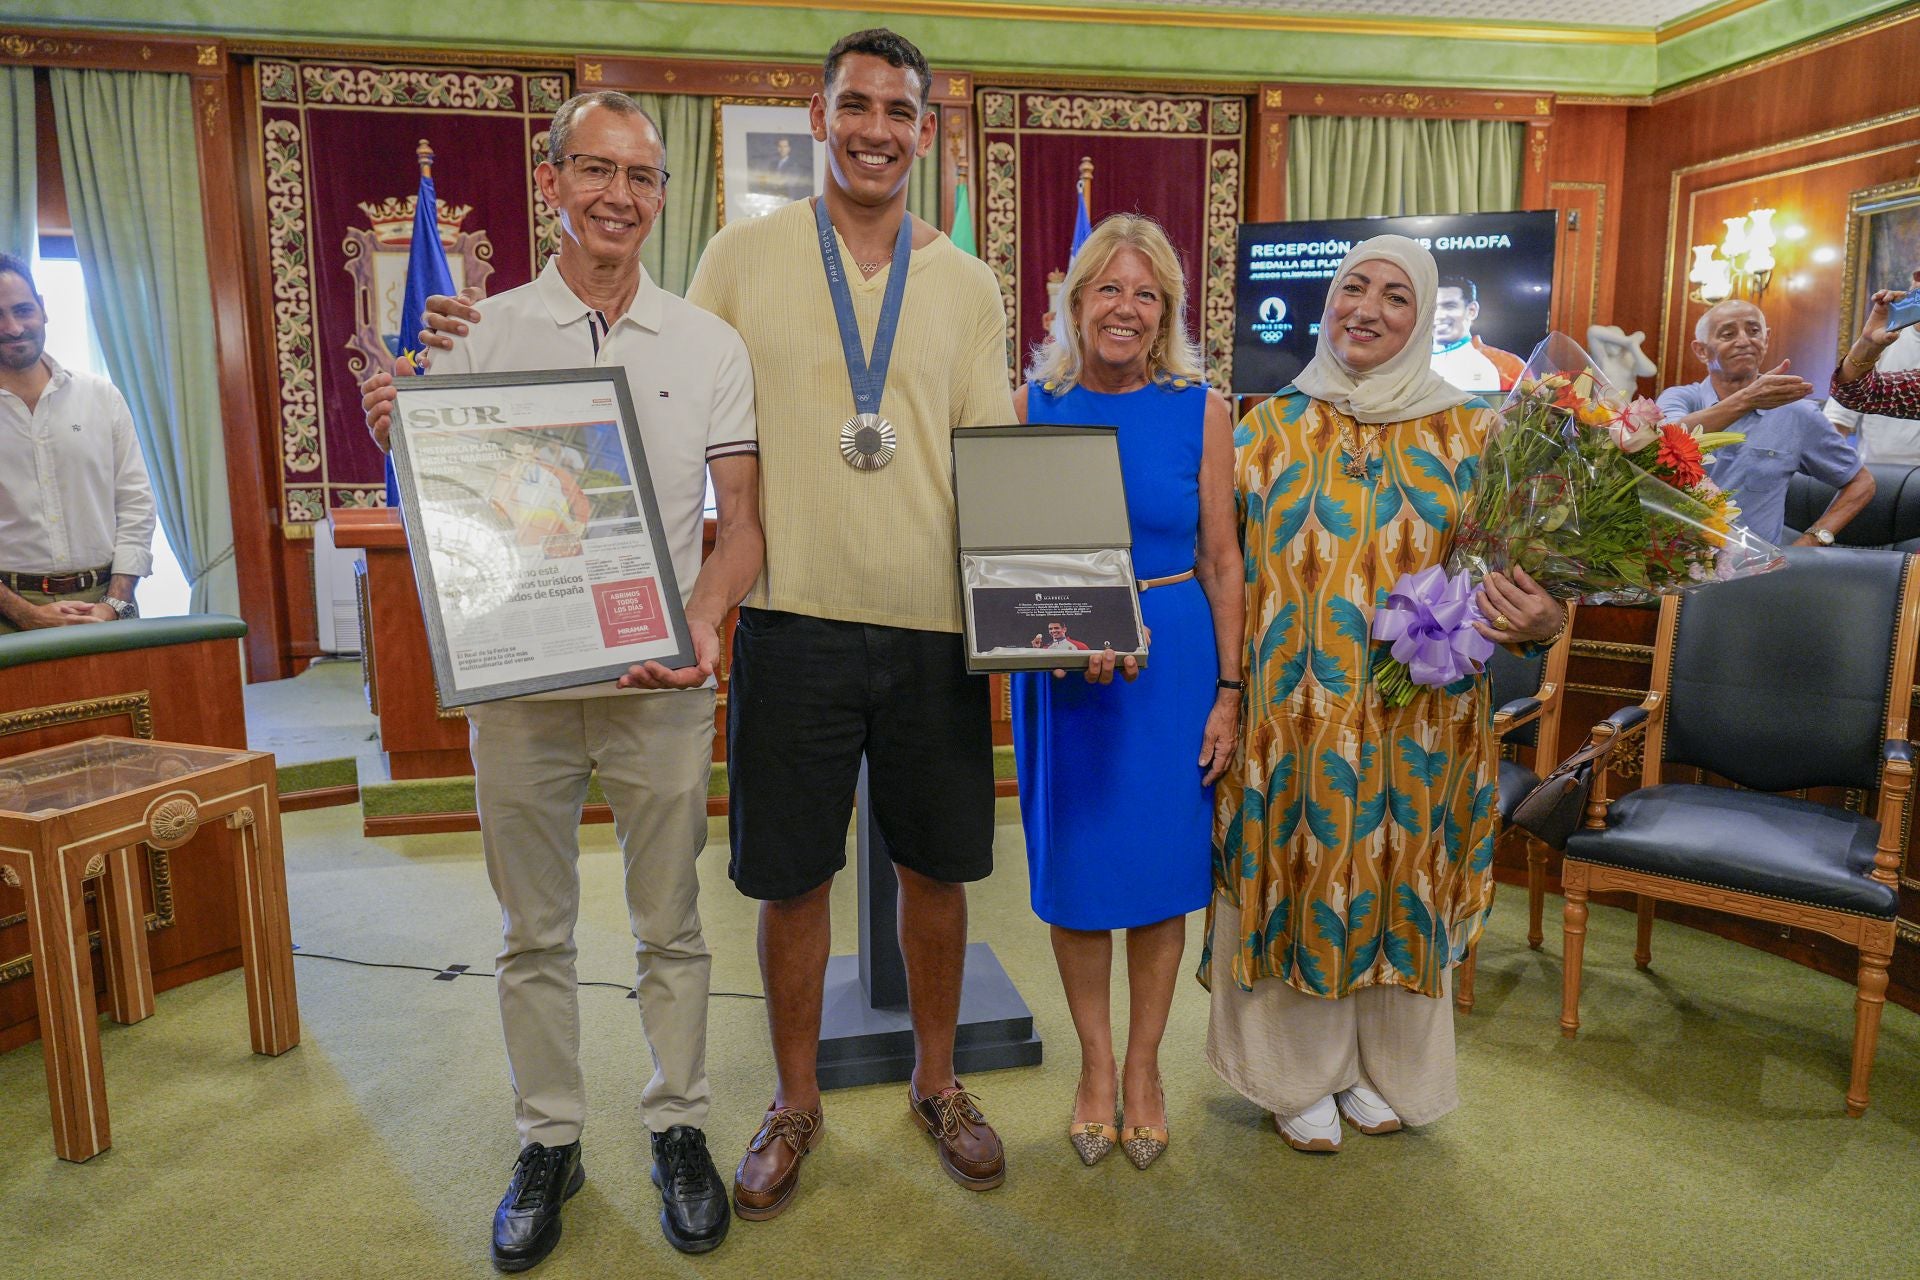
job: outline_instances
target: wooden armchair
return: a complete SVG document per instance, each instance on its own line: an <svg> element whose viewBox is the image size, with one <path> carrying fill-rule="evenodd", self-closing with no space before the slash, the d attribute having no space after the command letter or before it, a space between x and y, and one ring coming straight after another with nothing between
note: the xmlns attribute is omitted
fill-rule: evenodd
<svg viewBox="0 0 1920 1280"><path fill-rule="evenodd" d="M1597 762L1587 818L1564 852L1565 964L1561 1033L1576 1035L1589 893L1618 889L1638 895L1637 966L1648 966L1655 900L1680 902L1822 932L1860 948L1848 1115L1864 1114L1895 935L1899 859L1913 785L1913 747L1907 740L1916 646L1920 641L1920 579L1908 554L1881 550L1795 548L1781 570L1663 602L1648 699L1594 728L1592 741L1610 751L1637 735L1645 737L1641 787L1616 801L1607 800L1605 754ZM1872 817L1784 793L1825 785L1879 791ZM1693 765L1738 785L1734 787L1662 782L1662 764Z"/></svg>
<svg viewBox="0 0 1920 1280"><path fill-rule="evenodd" d="M1494 737L1503 747L1498 764L1496 809L1506 838L1511 814L1522 799L1538 786L1544 773L1555 763L1575 604L1567 601L1567 623L1559 639L1544 656L1526 659L1498 647L1487 667L1491 680ZM1537 950L1543 942L1543 908L1546 847L1522 831L1528 854L1529 946ZM1478 943L1477 939L1456 972L1454 984L1456 1007L1463 1014L1472 1012ZM1508 746L1528 749L1532 766L1508 757Z"/></svg>

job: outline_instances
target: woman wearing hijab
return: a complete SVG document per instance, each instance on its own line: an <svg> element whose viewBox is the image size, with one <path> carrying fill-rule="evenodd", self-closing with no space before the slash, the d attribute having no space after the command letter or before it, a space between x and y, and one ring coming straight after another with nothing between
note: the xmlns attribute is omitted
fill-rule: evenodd
<svg viewBox="0 0 1920 1280"><path fill-rule="evenodd" d="M1215 890L1200 978L1212 991L1208 1059L1227 1083L1272 1114L1282 1137L1299 1151L1338 1151L1342 1118L1373 1135L1434 1121L1458 1106L1447 970L1463 956L1490 906L1496 758L1484 677L1417 691L1409 706L1386 707L1371 678L1371 616L1400 576L1445 563L1462 503L1496 414L1431 371L1427 354L1437 292L1434 259L1413 240L1388 234L1357 245L1339 266L1325 305L1316 354L1297 379L1242 420L1235 438L1241 539L1246 555L1246 696L1241 754L1216 787ZM1550 640L1564 625L1563 607L1518 570L1488 576L1476 594L1487 639L1516 646Z"/></svg>

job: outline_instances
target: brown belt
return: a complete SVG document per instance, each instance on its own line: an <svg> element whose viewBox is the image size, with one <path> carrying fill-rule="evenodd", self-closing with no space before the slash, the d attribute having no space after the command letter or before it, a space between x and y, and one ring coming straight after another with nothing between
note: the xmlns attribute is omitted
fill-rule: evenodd
<svg viewBox="0 0 1920 1280"><path fill-rule="evenodd" d="M47 594L63 594L88 590L110 578L111 566L97 570L88 570L64 574L22 574L0 570L0 582L13 591L35 591Z"/></svg>
<svg viewBox="0 0 1920 1280"><path fill-rule="evenodd" d="M1143 593L1153 588L1176 585L1194 578L1196 570L1190 569L1181 573L1169 576L1137 580L1137 590Z"/></svg>

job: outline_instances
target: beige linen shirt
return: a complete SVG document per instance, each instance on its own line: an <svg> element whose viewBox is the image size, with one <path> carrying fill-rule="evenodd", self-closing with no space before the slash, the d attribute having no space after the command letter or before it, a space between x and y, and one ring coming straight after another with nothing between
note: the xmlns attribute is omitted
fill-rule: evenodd
<svg viewBox="0 0 1920 1280"><path fill-rule="evenodd" d="M849 467L839 452L840 429L855 409L810 202L802 199L760 218L730 223L709 243L687 297L737 328L752 358L757 401L766 568L745 604L831 619L945 632L962 630L951 473L951 430L957 426L1013 424L1004 308L992 270L942 236L914 251L880 412L898 429L898 453L886 467L868 472ZM866 280L847 273L864 352L870 354L889 268ZM853 260L842 240L842 261Z"/></svg>

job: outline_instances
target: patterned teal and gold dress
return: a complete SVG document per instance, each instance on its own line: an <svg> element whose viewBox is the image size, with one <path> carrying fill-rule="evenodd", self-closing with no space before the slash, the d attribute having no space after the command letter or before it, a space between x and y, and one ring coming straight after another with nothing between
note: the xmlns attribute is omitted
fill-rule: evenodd
<svg viewBox="0 0 1920 1280"><path fill-rule="evenodd" d="M1491 903L1497 762L1484 677L1469 677L1445 689L1420 689L1405 708L1387 708L1370 680L1372 615L1399 577L1444 562L1486 435L1498 419L1482 400L1383 428L1362 424L1290 387L1249 413L1236 432L1236 478L1246 570L1247 684L1241 756L1216 787L1213 902L1199 977L1247 989L1275 979L1309 996L1337 999L1372 986L1399 986L1433 998L1442 994L1444 973L1476 935ZM1364 479L1346 473L1349 447L1362 456L1378 436ZM1214 941L1232 938L1231 954L1215 954ZM1214 913L1228 914L1216 934Z"/></svg>

